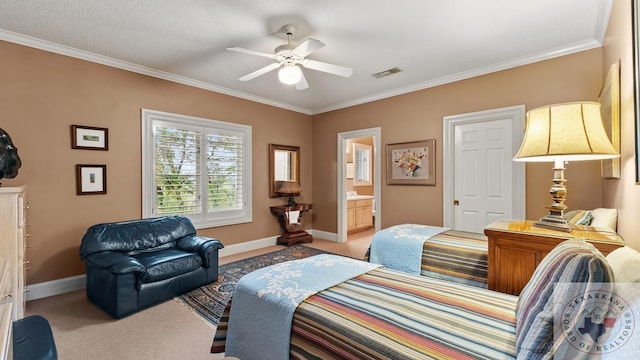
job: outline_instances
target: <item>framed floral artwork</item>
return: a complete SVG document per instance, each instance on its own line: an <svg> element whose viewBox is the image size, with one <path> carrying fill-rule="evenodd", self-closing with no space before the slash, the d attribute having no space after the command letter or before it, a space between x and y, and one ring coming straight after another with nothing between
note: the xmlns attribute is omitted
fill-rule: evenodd
<svg viewBox="0 0 640 360"><path fill-rule="evenodd" d="M387 144L387 185L436 185L435 170L435 139L391 144Z"/></svg>

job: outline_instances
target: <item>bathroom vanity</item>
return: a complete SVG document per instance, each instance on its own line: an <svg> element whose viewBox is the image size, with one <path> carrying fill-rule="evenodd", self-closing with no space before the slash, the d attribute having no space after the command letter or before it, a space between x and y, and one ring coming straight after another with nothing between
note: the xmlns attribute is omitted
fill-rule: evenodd
<svg viewBox="0 0 640 360"><path fill-rule="evenodd" d="M347 232L351 233L368 229L373 227L373 196L364 195L347 196Z"/></svg>

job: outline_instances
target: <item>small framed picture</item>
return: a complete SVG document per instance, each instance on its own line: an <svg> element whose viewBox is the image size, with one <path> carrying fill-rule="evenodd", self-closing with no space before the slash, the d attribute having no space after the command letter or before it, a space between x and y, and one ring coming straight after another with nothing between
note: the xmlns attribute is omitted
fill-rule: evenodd
<svg viewBox="0 0 640 360"><path fill-rule="evenodd" d="M98 165L76 164L76 189L77 195L107 194L106 169L106 165Z"/></svg>
<svg viewBox="0 0 640 360"><path fill-rule="evenodd" d="M75 149L100 150L108 151L108 129L106 128L93 127L76 125L71 125L71 132L72 148Z"/></svg>
<svg viewBox="0 0 640 360"><path fill-rule="evenodd" d="M346 166L346 178L349 179L353 179L354 177L354 164L352 163L347 163Z"/></svg>

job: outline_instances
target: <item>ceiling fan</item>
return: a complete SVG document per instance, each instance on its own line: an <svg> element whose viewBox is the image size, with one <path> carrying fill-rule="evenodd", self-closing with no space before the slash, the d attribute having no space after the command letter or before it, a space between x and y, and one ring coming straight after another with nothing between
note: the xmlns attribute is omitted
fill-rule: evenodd
<svg viewBox="0 0 640 360"><path fill-rule="evenodd" d="M240 81L248 81L265 74L273 70L280 68L278 75L280 82L290 85L295 85L297 90L303 90L308 88L309 86L301 69L298 65L308 69L324 72L345 77L351 76L353 72L351 68L308 59L305 57L326 45L320 41L310 38L296 46L290 42L297 28L293 25L285 25L280 30L288 36L288 43L275 48L274 54L265 53L237 47L227 48L227 50L236 52L265 57L278 61L266 66L239 78Z"/></svg>

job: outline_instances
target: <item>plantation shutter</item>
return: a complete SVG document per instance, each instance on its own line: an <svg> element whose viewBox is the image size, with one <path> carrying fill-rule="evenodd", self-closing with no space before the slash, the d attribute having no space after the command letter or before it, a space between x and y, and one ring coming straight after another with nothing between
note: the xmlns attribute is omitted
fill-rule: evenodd
<svg viewBox="0 0 640 360"><path fill-rule="evenodd" d="M244 135L239 132L217 130L207 135L207 155L208 207L208 211L212 211L241 209L243 206L243 189Z"/></svg>
<svg viewBox="0 0 640 360"><path fill-rule="evenodd" d="M169 215L182 215L188 217L198 229L203 228L252 222L251 135L251 126L142 109L142 174L143 192L142 197L143 217L149 217Z"/></svg>
<svg viewBox="0 0 640 360"><path fill-rule="evenodd" d="M200 168L199 164L201 136L201 132L185 129L162 127L156 127L156 159L155 163L156 177L156 207L157 215L178 214L196 214L202 212L200 186Z"/></svg>

